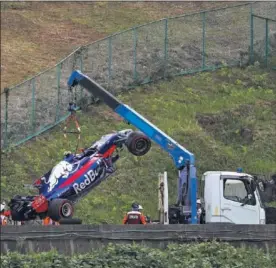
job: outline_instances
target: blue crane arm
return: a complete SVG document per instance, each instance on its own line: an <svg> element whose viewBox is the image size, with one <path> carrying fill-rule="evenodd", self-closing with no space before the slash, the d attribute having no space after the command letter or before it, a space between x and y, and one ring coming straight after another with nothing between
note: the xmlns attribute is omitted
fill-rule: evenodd
<svg viewBox="0 0 276 268"><path fill-rule="evenodd" d="M167 152L169 153L173 160L175 165L178 169L181 169L188 164L194 165L195 160L194 155L150 122L140 114L133 109L127 105L121 102L97 83L87 76L83 74L79 71L73 71L68 81L68 86L72 87L78 84L82 86L95 96L99 97L111 108L118 114L128 122L133 125L141 131L147 136L155 142Z"/></svg>
<svg viewBox="0 0 276 268"><path fill-rule="evenodd" d="M118 114L128 122L134 126L155 142L168 153L172 158L176 167L178 168L179 172L178 199L177 203L181 202L185 204L185 210L190 210L192 223L197 223L196 204L196 198L197 186L196 177L195 160L194 155L158 128L133 109L120 101L96 82L78 70L74 70L67 81L69 88L79 85L81 86L95 96L99 98L109 106L112 110Z"/></svg>

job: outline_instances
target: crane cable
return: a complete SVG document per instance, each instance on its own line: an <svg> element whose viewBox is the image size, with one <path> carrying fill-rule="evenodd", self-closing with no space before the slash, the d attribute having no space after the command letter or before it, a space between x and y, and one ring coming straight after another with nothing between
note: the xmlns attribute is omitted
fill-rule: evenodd
<svg viewBox="0 0 276 268"><path fill-rule="evenodd" d="M79 109L80 111L80 107L78 107L76 103L77 102L76 89L75 92L74 97L73 95L72 88L69 87L68 89L69 93L69 105L68 110L70 113L69 117L66 120L65 126L63 130L63 133L64 137L67 141L68 146L69 146L69 142L67 138L67 134L78 134L76 147L75 149L75 153L77 153L79 147L81 136L81 129L79 121L76 114ZM76 131L69 131L68 128L69 125L72 120L75 123Z"/></svg>

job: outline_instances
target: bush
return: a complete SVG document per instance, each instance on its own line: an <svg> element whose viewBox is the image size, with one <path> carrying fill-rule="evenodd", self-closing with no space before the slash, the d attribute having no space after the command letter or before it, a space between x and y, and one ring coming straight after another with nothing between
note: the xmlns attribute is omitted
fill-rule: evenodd
<svg viewBox="0 0 276 268"><path fill-rule="evenodd" d="M270 254L266 254L263 250L259 250L254 248L234 247L227 243L211 242L205 243L198 243L178 245L174 244L169 245L165 250L150 248L139 245L117 245L111 244L103 249L99 249L87 254L70 256L70 257L62 255L55 251L44 253L23 255L16 253L11 253L1 256L1 267L19 268L36 267L68 267L66 268L75 267L81 268L90 267L111 267L118 268L131 267L164 268L162 267L177 268L191 267L202 268L236 268L240 267L253 268L271 268L276 267L276 249L271 250Z"/></svg>

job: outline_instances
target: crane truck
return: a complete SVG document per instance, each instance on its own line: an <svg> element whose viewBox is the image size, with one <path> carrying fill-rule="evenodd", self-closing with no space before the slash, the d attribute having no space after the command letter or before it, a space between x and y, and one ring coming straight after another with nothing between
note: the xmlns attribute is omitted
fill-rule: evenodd
<svg viewBox="0 0 276 268"><path fill-rule="evenodd" d="M163 176L161 187L164 187L162 200L163 204L163 218L162 223L169 224L195 224L199 223L197 212L197 199L200 194L198 190L198 181L196 177L195 156L189 151L157 127L136 111L119 100L95 81L78 70L74 70L68 80L69 90L78 85L84 88L94 96L100 99L129 124L132 125L138 129L158 145L170 155L178 172L178 191L177 202L172 205L168 206L168 188L167 181ZM239 171L235 172L231 171L208 171L203 174L201 183L204 183L202 193L203 217L200 223L222 223L245 224L266 224L266 219L265 208L261 199L259 190L253 176L249 174Z"/></svg>

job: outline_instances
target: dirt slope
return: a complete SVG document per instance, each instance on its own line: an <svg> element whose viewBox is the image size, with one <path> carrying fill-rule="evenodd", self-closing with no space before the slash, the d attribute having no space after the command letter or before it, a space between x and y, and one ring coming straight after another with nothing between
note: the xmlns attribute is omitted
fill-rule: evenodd
<svg viewBox="0 0 276 268"><path fill-rule="evenodd" d="M69 2L63 3L57 2L53 3L49 2L31 2L17 3L1 2L1 91L5 87L18 83L44 69L55 65L57 61L63 58L76 48L87 43L97 40L114 32L120 31L136 25L167 17L214 7L234 4L231 2L189 2L135 3L105 2L89 3L81 2L77 3Z"/></svg>

